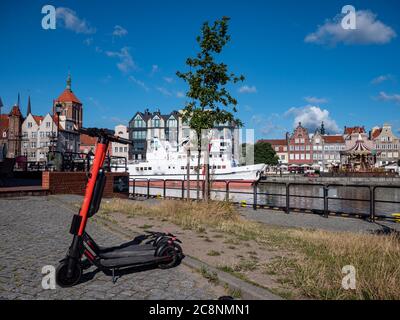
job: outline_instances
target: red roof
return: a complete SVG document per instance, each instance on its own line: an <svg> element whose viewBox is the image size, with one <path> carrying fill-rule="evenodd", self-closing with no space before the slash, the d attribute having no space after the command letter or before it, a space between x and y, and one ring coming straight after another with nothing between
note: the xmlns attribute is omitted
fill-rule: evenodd
<svg viewBox="0 0 400 320"><path fill-rule="evenodd" d="M96 137L92 137L85 134L80 134L80 139L81 145L92 146L96 146L97 142L97 138Z"/></svg>
<svg viewBox="0 0 400 320"><path fill-rule="evenodd" d="M14 105L16 106L13 106L11 110L9 115L12 116L17 116L22 117L22 115L18 106Z"/></svg>
<svg viewBox="0 0 400 320"><path fill-rule="evenodd" d="M345 127L344 134L350 135L356 133L365 133L365 129L366 128L357 126L355 127Z"/></svg>
<svg viewBox="0 0 400 320"><path fill-rule="evenodd" d="M0 132L2 133L7 130L9 126L9 122L8 115L3 114L1 115L0 116ZM1 139L2 137L2 136L0 137Z"/></svg>
<svg viewBox="0 0 400 320"><path fill-rule="evenodd" d="M261 139L263 140L259 140L256 142L265 142L270 144L274 146L282 145L286 146L287 145L287 141L284 139L265 139L267 140Z"/></svg>
<svg viewBox="0 0 400 320"><path fill-rule="evenodd" d="M372 139L376 139L381 133L382 132L382 128L378 128L380 129L376 129L372 131Z"/></svg>
<svg viewBox="0 0 400 320"><path fill-rule="evenodd" d="M42 116L32 115L32 116L37 124L40 125L41 121L45 118Z"/></svg>
<svg viewBox="0 0 400 320"><path fill-rule="evenodd" d="M57 101L62 102L73 102L77 103L82 104L80 101L74 94L70 89L65 89L62 94L58 97Z"/></svg>
<svg viewBox="0 0 400 320"><path fill-rule="evenodd" d="M328 136L323 136L324 142L327 143L345 143L343 136L331 135L326 135Z"/></svg>

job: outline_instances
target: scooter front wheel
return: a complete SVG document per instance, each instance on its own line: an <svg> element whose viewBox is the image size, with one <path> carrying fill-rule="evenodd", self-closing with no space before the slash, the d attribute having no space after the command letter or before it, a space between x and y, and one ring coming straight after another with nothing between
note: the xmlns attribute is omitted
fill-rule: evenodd
<svg viewBox="0 0 400 320"><path fill-rule="evenodd" d="M82 275L82 269L79 263L75 263L71 278L67 276L68 268L68 264L67 260L65 260L60 263L56 270L56 283L61 287L71 287L77 284L79 281Z"/></svg>

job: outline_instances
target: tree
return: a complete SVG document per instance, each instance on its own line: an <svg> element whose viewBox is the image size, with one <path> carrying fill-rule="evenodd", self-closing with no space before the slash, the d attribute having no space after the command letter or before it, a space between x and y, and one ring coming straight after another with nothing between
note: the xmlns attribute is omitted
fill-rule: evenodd
<svg viewBox="0 0 400 320"><path fill-rule="evenodd" d="M261 163L269 165L276 165L279 163L279 159L272 147L270 143L259 141L261 142L257 142L254 146L254 160L255 164L261 164Z"/></svg>
<svg viewBox="0 0 400 320"><path fill-rule="evenodd" d="M220 20L216 20L211 26L207 21L203 24L200 35L196 39L201 49L194 58L188 58L185 64L189 67L190 71L186 72L176 72L177 76L184 80L189 85L189 89L186 95L190 100L185 106L183 114L183 120L188 122L191 129L195 131L197 139L198 162L197 181L197 198L199 195L200 156L202 149L202 138L208 140L207 133L218 123L234 123L240 127L243 123L233 115L237 112L237 101L228 91L226 87L231 83L236 83L244 80L244 76L238 76L228 71L228 66L223 63L217 63L215 60L216 56L221 53L223 48L231 39L228 33L228 23L230 18L224 17ZM208 149L208 143L204 143L205 147L204 161L206 176L205 195L205 199L208 199L209 182Z"/></svg>

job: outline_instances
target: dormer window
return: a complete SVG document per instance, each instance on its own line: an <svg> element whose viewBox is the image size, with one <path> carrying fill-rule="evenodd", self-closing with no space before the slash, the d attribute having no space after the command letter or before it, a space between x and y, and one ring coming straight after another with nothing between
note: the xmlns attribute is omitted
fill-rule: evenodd
<svg viewBox="0 0 400 320"><path fill-rule="evenodd" d="M152 122L152 126L156 128L160 127L160 118L157 116L153 118Z"/></svg>
<svg viewBox="0 0 400 320"><path fill-rule="evenodd" d="M134 120L133 123L133 127L138 128L140 128L145 127L145 123L141 117L139 116L141 115L137 115Z"/></svg>

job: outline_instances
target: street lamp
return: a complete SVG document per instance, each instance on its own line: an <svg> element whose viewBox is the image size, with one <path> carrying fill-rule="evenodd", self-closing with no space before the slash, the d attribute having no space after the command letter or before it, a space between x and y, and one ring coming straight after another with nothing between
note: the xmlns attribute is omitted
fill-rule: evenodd
<svg viewBox="0 0 400 320"><path fill-rule="evenodd" d="M58 145L59 132L60 116L62 108L62 107L61 103L57 103L55 107L55 112L57 115L57 134L56 139Z"/></svg>

